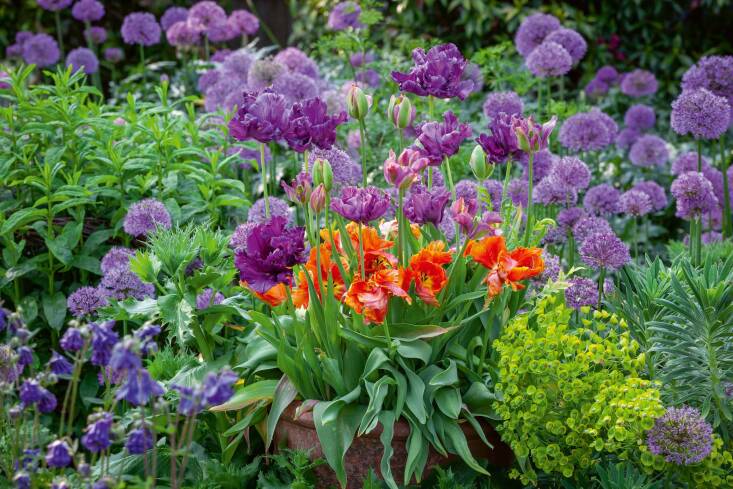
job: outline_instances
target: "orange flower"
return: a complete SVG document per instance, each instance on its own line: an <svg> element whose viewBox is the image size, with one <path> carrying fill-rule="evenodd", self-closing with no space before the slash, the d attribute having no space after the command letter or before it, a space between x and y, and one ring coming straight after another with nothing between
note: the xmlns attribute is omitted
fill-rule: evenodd
<svg viewBox="0 0 733 489"><path fill-rule="evenodd" d="M397 264L397 258L392 254L387 251L393 246L394 242L382 239L375 228L369 227L362 227L361 237L363 241L364 253L364 266L366 270L366 274L369 275L381 269L389 267L395 267ZM353 247L357 254L359 253L359 228L356 223L352 222L345 227L352 241Z"/></svg>
<svg viewBox="0 0 733 489"><path fill-rule="evenodd" d="M274 286L263 294L257 292L251 289L246 282L242 281L241 280L240 285L248 289L260 300L268 304L272 307L276 307L281 304L286 300L286 286L281 283Z"/></svg>
<svg viewBox="0 0 733 489"><path fill-rule="evenodd" d="M506 252L506 246L504 236L489 236L477 241L473 240L469 241L465 251L464 256L470 256L478 263L489 269L494 268L497 264L501 255Z"/></svg>
<svg viewBox="0 0 733 489"><path fill-rule="evenodd" d="M353 281L343 301L356 312L364 315L367 323L382 323L386 316L389 298L393 296L401 297L409 303L411 299L405 290L400 287L402 280L400 271L393 269L380 269L366 280L358 279Z"/></svg>
<svg viewBox="0 0 733 489"><path fill-rule="evenodd" d="M305 265L305 270L301 269L298 273L298 286L292 290L292 297L295 307L308 307L309 301L309 293L308 284L306 273L310 275L312 281L319 299L321 299L321 290L319 283L325 288L328 283L329 272L332 278L334 297L340 301L345 291L344 279L341 275L337 262L332 260L331 247L329 243L324 243L319 246L320 256L321 273L317 274L316 248L312 248L310 254L309 259ZM339 257L342 263L344 270L348 272L348 264L345 259Z"/></svg>
<svg viewBox="0 0 733 489"><path fill-rule="evenodd" d="M496 237L486 237L479 241L469 241L465 254L471 256L474 260L490 270L489 274L486 280L489 290L489 296L492 297L499 294L503 286L507 283L514 291L523 289L525 286L519 282L538 275L544 270L544 263L541 256L542 252L541 248L526 248L520 247L508 252L503 236Z"/></svg>
<svg viewBox="0 0 733 489"><path fill-rule="evenodd" d="M418 296L426 303L435 306L439 305L436 296L445 286L447 282L447 275L442 266L443 265L451 262L451 253L444 251L445 243L440 241L433 241L411 258L409 267L405 274L405 279L403 283L403 288L408 289L411 282L415 281L415 290Z"/></svg>
<svg viewBox="0 0 733 489"><path fill-rule="evenodd" d="M525 286L516 282L538 276L544 269L544 262L542 258L542 249L538 248L527 248L519 247L504 255L500 265L504 272L505 276L505 281L511 286L513 290L521 290Z"/></svg>

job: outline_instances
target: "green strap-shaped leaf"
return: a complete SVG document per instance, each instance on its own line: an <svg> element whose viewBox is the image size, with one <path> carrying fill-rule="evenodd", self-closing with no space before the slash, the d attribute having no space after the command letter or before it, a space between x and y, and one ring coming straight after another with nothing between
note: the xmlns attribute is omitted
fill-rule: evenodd
<svg viewBox="0 0 733 489"><path fill-rule="evenodd" d="M395 415L393 411L384 411L379 414L379 422L381 423L383 430L380 436L380 440L383 446L383 455L381 459L380 466L381 472L384 480L390 489L398 489L392 473L390 461L393 454L392 443L394 429Z"/></svg>
<svg viewBox="0 0 733 489"><path fill-rule="evenodd" d="M352 442L360 421L364 412L364 407L357 404L343 404L343 401L336 400L328 402L320 402L314 408L313 412L314 422L319 440L325 457L329 465L336 474L341 487L346 487L347 479L344 463L344 457ZM323 422L324 414L336 403L341 406L334 418L328 423Z"/></svg>
<svg viewBox="0 0 733 489"><path fill-rule="evenodd" d="M238 410L259 401L273 399L278 382L274 380L262 380L246 386L235 393L230 400L225 403L211 407L209 410L214 412L225 411Z"/></svg>
<svg viewBox="0 0 733 489"><path fill-rule="evenodd" d="M275 389L273 400L267 420L267 432L265 450L267 452L271 444L276 426L280 417L289 404L291 404L297 395L297 391L295 387L285 374L283 375L277 385Z"/></svg>

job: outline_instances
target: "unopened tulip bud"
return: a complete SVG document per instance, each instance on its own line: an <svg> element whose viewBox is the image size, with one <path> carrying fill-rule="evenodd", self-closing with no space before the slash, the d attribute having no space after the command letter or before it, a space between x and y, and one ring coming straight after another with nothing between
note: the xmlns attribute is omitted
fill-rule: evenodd
<svg viewBox="0 0 733 489"><path fill-rule="evenodd" d="M409 98L403 95L397 96L393 95L390 99L388 111L388 116L396 128L400 129L404 129L410 126L414 120L416 113L415 109L412 105Z"/></svg>
<svg viewBox="0 0 733 489"><path fill-rule="evenodd" d="M313 181L315 185L323 185L327 191L331 191L333 184L333 172L330 163L326 159L318 158L314 161L313 168Z"/></svg>
<svg viewBox="0 0 733 489"><path fill-rule="evenodd" d="M326 190L323 184L319 184L311 193L309 201L310 206L311 210L317 214L321 212L325 209L326 197Z"/></svg>
<svg viewBox="0 0 733 489"><path fill-rule="evenodd" d="M347 107L349 115L353 118L359 120L363 120L367 115L369 108L369 101L367 95L356 84L352 84L347 93Z"/></svg>
<svg viewBox="0 0 733 489"><path fill-rule="evenodd" d="M475 177L479 180L484 180L488 178L493 171L493 166L487 165L486 154L480 145L476 145L472 152L469 162L469 165Z"/></svg>
<svg viewBox="0 0 733 489"><path fill-rule="evenodd" d="M518 127L515 130L515 134L517 138L518 145L521 150L528 153L530 152L530 146L528 136L522 128Z"/></svg>

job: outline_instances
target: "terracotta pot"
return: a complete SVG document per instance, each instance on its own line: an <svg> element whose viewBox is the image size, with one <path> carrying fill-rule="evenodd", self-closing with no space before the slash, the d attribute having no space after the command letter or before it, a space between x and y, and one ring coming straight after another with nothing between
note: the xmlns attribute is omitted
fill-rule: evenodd
<svg viewBox="0 0 733 489"><path fill-rule="evenodd" d="M311 459L324 458L313 420L312 411L305 412L296 419L296 410L302 402L294 401L284 411L276 428L274 436L276 447L309 451ZM383 449L379 436L382 431L380 424L373 432L355 438L345 457L345 466L348 480L347 489L361 488L363 481L372 468L381 479L380 465ZM486 446L471 426L466 423L462 424L462 430L466 436L471 453L478 459L486 460L495 466L504 467L511 465L514 460L514 455L509 446L502 442L497 432L488 423L480 422L486 437L494 448ZM408 423L401 418L395 423L392 443L393 453L391 460L391 467L394 478L399 484L403 477L407 456L406 443L410 430ZM317 488L322 489L339 487L336 475L326 463L314 469L318 479ZM444 458L431 447L423 475L423 479L430 475L435 466L452 462L458 459L454 454Z"/></svg>

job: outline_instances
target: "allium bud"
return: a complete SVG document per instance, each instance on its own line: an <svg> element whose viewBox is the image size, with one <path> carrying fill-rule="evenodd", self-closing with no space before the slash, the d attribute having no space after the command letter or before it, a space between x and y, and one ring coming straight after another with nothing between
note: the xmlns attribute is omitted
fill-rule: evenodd
<svg viewBox="0 0 733 489"><path fill-rule="evenodd" d="M481 146L480 145L476 145L472 152L469 162L469 165L475 177L479 180L485 180L493 173L493 165L491 166L487 164L486 155Z"/></svg>
<svg viewBox="0 0 733 489"><path fill-rule="evenodd" d="M349 115L353 118L359 120L363 120L367 115L369 108L369 101L367 95L356 84L352 84L347 93L347 107Z"/></svg>
<svg viewBox="0 0 733 489"><path fill-rule="evenodd" d="M396 128L401 129L405 129L411 125L416 115L416 111L409 98L403 95L396 96L392 95L390 99L388 110L388 116Z"/></svg>
<svg viewBox="0 0 733 489"><path fill-rule="evenodd" d="M326 190L323 184L319 184L311 193L309 202L311 210L317 214L321 212L325 209L326 199Z"/></svg>
<svg viewBox="0 0 733 489"><path fill-rule="evenodd" d="M329 161L318 157L313 164L313 183L316 185L323 185L326 191L331 191L333 184L333 172Z"/></svg>

